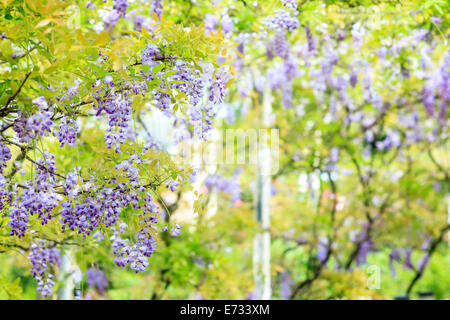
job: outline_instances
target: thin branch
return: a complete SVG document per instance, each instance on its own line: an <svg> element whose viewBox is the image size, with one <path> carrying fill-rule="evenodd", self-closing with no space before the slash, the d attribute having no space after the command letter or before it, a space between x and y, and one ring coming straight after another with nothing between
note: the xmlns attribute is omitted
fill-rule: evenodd
<svg viewBox="0 0 450 320"><path fill-rule="evenodd" d="M431 257L440 243L444 240L444 236L446 232L450 230L450 224L448 224L440 230L440 232L439 236L435 239L433 241L427 251L428 259L431 259ZM417 268L415 276L412 279L407 288L406 293L409 296L411 292L415 285L420 279L422 277L428 263L421 268Z"/></svg>
<svg viewBox="0 0 450 320"><path fill-rule="evenodd" d="M34 164L42 168L48 172L54 175L59 177L60 178L65 180L67 178L63 176L62 175L55 172L49 169L45 166L41 164L40 164L32 159L28 156L25 156L25 158Z"/></svg>
<svg viewBox="0 0 450 320"><path fill-rule="evenodd" d="M445 179L448 181L450 181L450 176L447 170L440 165L436 160L432 154L431 150L429 148L428 153L430 159L433 163L439 170L441 172L445 175Z"/></svg>
<svg viewBox="0 0 450 320"><path fill-rule="evenodd" d="M2 117L8 114L10 112L7 110L9 105L16 97L19 94L23 87L25 83L28 79L31 74L31 72L28 72L25 77L21 84L15 93L9 98L8 99L6 104L3 109L0 110L0 117Z"/></svg>

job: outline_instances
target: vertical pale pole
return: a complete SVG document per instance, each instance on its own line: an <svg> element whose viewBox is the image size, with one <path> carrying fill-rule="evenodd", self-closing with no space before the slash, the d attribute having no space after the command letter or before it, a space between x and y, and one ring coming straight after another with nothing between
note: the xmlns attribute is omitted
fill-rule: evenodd
<svg viewBox="0 0 450 320"><path fill-rule="evenodd" d="M268 134L267 129L271 128L271 117L272 111L270 90L266 82L265 90L263 96L263 107L261 116L263 129L259 131L258 163L257 168L256 208L256 219L259 225L260 229L256 235L254 241L253 265L254 271L256 296L260 299L266 300L271 299L272 294L271 285L270 252L270 246L271 242L270 233L270 208L271 186L271 155L268 143Z"/></svg>
<svg viewBox="0 0 450 320"><path fill-rule="evenodd" d="M75 285L74 280L72 276L74 261L72 249L67 249L63 254L61 258L61 263L59 269L58 279L61 283L61 286L57 294L57 300L74 300L74 293Z"/></svg>

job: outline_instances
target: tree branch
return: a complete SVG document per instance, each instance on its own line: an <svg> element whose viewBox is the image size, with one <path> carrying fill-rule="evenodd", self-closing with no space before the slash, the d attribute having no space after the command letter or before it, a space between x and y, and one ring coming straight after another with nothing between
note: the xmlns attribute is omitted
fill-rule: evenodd
<svg viewBox="0 0 450 320"><path fill-rule="evenodd" d="M10 104L16 97L19 94L23 87L25 83L28 79L31 74L31 72L28 72L25 77L21 84L15 93L10 97L8 99L4 108L0 110L0 117L4 117L5 116L9 113L8 108Z"/></svg>
<svg viewBox="0 0 450 320"><path fill-rule="evenodd" d="M440 243L443 241L445 233L450 230L450 224L448 224L440 230L440 233L438 237L434 239L427 251L428 259L430 259ZM409 296L411 292L415 285L420 279L422 277L428 263L427 263L422 267L424 268L418 268L415 275L412 279L407 288L406 293Z"/></svg>

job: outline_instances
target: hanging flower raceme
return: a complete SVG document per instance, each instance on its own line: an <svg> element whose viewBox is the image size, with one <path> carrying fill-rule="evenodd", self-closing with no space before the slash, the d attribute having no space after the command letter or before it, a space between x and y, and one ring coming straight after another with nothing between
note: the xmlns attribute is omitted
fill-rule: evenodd
<svg viewBox="0 0 450 320"><path fill-rule="evenodd" d="M104 292L108 285L108 280L104 272L101 270L93 268L91 268L86 271L87 285L92 288L97 288L98 292L101 294Z"/></svg>
<svg viewBox="0 0 450 320"><path fill-rule="evenodd" d="M11 153L9 148L6 144L1 141L0 142L0 173L2 173L4 168L6 168L6 164L11 158Z"/></svg>
<svg viewBox="0 0 450 320"><path fill-rule="evenodd" d="M53 287L55 284L54 279L53 270L56 266L60 264L60 259L59 250L55 248L47 248L48 243L43 240L38 239L30 245L30 252L28 256L29 260L31 264L31 273L37 281L38 287L37 289L43 297L48 298L52 295L53 291Z"/></svg>

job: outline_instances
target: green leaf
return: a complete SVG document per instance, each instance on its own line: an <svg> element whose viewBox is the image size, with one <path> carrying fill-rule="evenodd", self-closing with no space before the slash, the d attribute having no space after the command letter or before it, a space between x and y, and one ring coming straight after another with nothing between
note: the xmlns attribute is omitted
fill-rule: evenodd
<svg viewBox="0 0 450 320"><path fill-rule="evenodd" d="M165 64L161 63L159 64L154 67L153 66L152 73L154 73L155 74L161 71L162 71L163 67L164 69L164 65Z"/></svg>

